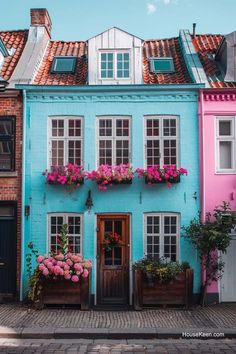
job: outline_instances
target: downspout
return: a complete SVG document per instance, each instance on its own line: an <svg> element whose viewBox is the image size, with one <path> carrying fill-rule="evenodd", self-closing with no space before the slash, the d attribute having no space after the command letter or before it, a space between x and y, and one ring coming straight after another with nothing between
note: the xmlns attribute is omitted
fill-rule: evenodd
<svg viewBox="0 0 236 354"><path fill-rule="evenodd" d="M200 107L199 118L200 138L200 145L201 149L200 151L201 155L200 158L200 162L201 164L200 169L202 176L202 181L201 192L202 196L201 205L201 212L202 210L201 217L201 221L205 221L206 210L205 203L205 157L204 159L205 153L205 141L204 136L205 138L204 119L204 94L202 90L200 90Z"/></svg>
<svg viewBox="0 0 236 354"><path fill-rule="evenodd" d="M27 115L26 108L26 91L24 88L23 93L23 124L22 145L22 173L21 200L22 204L21 215L21 266L20 287L20 301L23 301L23 281L24 270L25 248L25 215L24 211L25 207L25 148L26 126L26 119Z"/></svg>

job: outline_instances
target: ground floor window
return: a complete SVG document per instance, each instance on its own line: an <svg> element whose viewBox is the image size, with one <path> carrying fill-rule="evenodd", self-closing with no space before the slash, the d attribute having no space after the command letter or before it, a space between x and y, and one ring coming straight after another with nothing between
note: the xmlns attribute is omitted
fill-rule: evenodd
<svg viewBox="0 0 236 354"><path fill-rule="evenodd" d="M145 215L145 243L146 255L152 257L157 260L161 257L164 257L171 261L175 261L178 259L179 237L179 215L174 213L149 213Z"/></svg>
<svg viewBox="0 0 236 354"><path fill-rule="evenodd" d="M48 215L49 217L49 238L48 236L49 244L49 251L53 252L57 252L59 249L59 237L62 225L67 223L68 227L68 232L69 236L68 243L68 251L75 253L81 253L82 249L82 215L75 213L53 213Z"/></svg>

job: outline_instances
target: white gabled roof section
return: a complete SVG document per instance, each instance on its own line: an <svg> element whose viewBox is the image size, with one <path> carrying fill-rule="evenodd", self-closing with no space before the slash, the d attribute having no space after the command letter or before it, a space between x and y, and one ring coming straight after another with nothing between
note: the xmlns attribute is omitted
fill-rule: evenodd
<svg viewBox="0 0 236 354"><path fill-rule="evenodd" d="M88 40L88 77L89 85L118 84L142 84L142 48L143 40L117 27L113 27L93 37ZM100 53L103 51L128 51L130 54L130 77L127 79L117 79L113 78L109 79L102 79L100 75Z"/></svg>
<svg viewBox="0 0 236 354"><path fill-rule="evenodd" d="M192 42L192 38L190 33L189 30L180 30L180 40L182 51L189 73L191 76L195 83L201 83L205 84L205 87L210 87L208 80L201 62Z"/></svg>

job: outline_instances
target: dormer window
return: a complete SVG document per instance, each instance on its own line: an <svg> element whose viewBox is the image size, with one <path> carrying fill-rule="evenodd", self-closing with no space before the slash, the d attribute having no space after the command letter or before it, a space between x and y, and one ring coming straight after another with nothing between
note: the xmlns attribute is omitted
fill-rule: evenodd
<svg viewBox="0 0 236 354"><path fill-rule="evenodd" d="M130 76L130 56L129 52L112 52L108 51L110 52L101 52L100 55L100 75L101 79L128 79Z"/></svg>
<svg viewBox="0 0 236 354"><path fill-rule="evenodd" d="M75 57L64 57L60 56L62 57L54 57L51 69L51 73L56 74L61 74L65 73L69 74L71 73L72 75L75 71L76 66L76 62L77 58Z"/></svg>
<svg viewBox="0 0 236 354"><path fill-rule="evenodd" d="M163 58L149 58L150 64L150 72L155 73L171 73L175 72L173 58L169 57L164 57L166 58L161 57Z"/></svg>

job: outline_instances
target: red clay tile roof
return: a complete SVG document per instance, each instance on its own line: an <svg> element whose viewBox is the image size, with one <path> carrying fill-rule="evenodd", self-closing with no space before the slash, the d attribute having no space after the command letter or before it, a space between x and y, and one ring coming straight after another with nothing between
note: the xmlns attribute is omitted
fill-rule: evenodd
<svg viewBox="0 0 236 354"><path fill-rule="evenodd" d="M196 35L192 40L195 48L199 56L204 69L211 87L216 88L225 88L236 87L236 82L224 82L221 72L214 57L219 47L221 42L224 37L221 35Z"/></svg>
<svg viewBox="0 0 236 354"><path fill-rule="evenodd" d="M16 49L14 54L9 56L5 58L4 63L0 71L0 76L4 78L5 80L9 80L19 60L25 46L27 40L28 34L28 30L20 30L18 31L12 31L0 32L0 37L2 40L6 48L9 49L13 48Z"/></svg>
<svg viewBox="0 0 236 354"><path fill-rule="evenodd" d="M172 39L156 40L149 40L144 42L143 51L143 77L144 83L149 84L188 84L192 82L182 55L181 48L179 43L178 38L170 38ZM149 60L150 57L172 57L174 62L175 72L173 73L167 73L163 74L159 73L150 73Z"/></svg>
<svg viewBox="0 0 236 354"><path fill-rule="evenodd" d="M36 75L33 81L33 84L42 85L82 85L86 84L87 80L87 61L86 54L87 56L86 42L69 42L55 41L51 41L48 46L46 53ZM77 62L76 70L74 74L51 74L51 67L53 59L57 56L73 56L78 57Z"/></svg>

